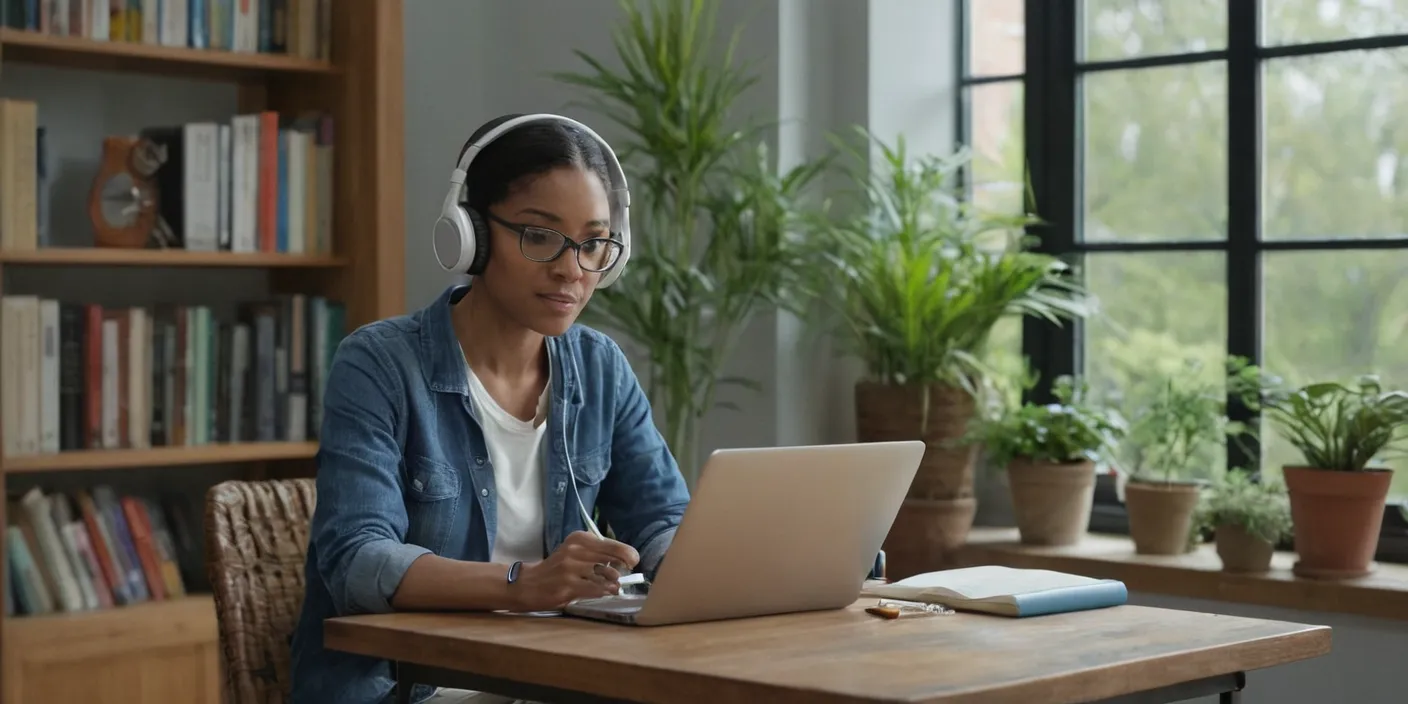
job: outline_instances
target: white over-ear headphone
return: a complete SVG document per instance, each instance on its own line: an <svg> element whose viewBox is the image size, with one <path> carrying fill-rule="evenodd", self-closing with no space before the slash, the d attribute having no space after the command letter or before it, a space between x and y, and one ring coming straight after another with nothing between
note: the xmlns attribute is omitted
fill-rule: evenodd
<svg viewBox="0 0 1408 704"><path fill-rule="evenodd" d="M610 186L608 195L612 236L622 242L622 251L616 264L602 275L596 288L608 287L619 278L632 254L629 215L630 196L625 175L614 152L606 141L585 125L573 119L553 114L539 113L498 118L498 123L465 150L451 176L451 185L443 203L441 213L434 227L433 244L435 254L442 268L453 273L475 275L481 274L490 254L487 243L488 226L482 215L464 206L466 173L475 156L486 146L502 135L525 124L540 121L557 121L580 130L600 144L605 155Z"/></svg>

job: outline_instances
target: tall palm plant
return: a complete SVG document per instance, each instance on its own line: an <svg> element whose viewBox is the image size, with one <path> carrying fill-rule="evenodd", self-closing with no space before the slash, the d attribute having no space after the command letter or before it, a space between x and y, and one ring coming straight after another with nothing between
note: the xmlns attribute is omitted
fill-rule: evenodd
<svg viewBox="0 0 1408 704"><path fill-rule="evenodd" d="M867 374L856 386L857 434L862 441L923 439L928 447L891 534L896 559L921 560L964 543L976 512L973 478L977 447L962 441L977 410L977 395L999 376L987 361L992 330L1004 318L1032 315L1057 322L1086 314L1087 301L1060 259L1034 252L1022 229L1038 221L1033 216L985 214L965 199L957 178L968 159L967 150L944 156L910 156L902 137L889 146L860 129L866 148L855 154L863 205L852 217L820 221L811 236L810 259L816 263L802 280L818 320L833 327L843 350L864 361Z"/></svg>
<svg viewBox="0 0 1408 704"><path fill-rule="evenodd" d="M716 405L717 386L728 382L757 387L752 380L723 378L720 370L758 310L784 303L784 293L801 259L799 247L785 233L798 219L801 192L822 167L810 162L778 175L762 138L765 125L740 123L733 109L758 77L734 57L741 27L721 46L716 35L716 4L708 0L656 0L647 5L621 0L624 22L613 34L618 69L582 51L575 52L588 70L555 74L559 80L588 90L584 103L626 132L618 152L631 180L633 249L629 271L614 286L598 294L591 310L594 321L626 337L647 353L646 387L656 408L663 410L664 433L688 480L696 478L701 418Z"/></svg>
<svg viewBox="0 0 1408 704"><path fill-rule="evenodd" d="M852 177L862 186L866 206L854 217L837 221L823 221L812 239L812 255L824 265L810 268L810 295L825 306L830 321L839 322L846 349L863 361L872 382L920 387L937 385L960 388L974 394L994 374L985 361L991 331L1005 317L1030 315L1056 322L1087 315L1090 306L1081 286L1061 259L1030 250L1034 241L1023 229L1041 222L1035 216L986 213L964 198L957 177L970 158L966 149L951 154L910 156L902 136L892 146L859 129L867 144L876 146L877 160L864 152L855 153L859 167Z"/></svg>

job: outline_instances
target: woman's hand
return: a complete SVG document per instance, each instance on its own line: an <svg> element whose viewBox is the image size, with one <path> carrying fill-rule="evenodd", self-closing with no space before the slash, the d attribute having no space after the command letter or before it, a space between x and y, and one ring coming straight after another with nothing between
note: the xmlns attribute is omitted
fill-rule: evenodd
<svg viewBox="0 0 1408 704"><path fill-rule="evenodd" d="M618 594L621 569L632 570L639 561L639 553L629 545L609 539L599 538L588 532L579 531L571 533L552 554L541 562L522 565L518 579L510 588L516 588L522 611L558 610L575 599L592 598Z"/></svg>

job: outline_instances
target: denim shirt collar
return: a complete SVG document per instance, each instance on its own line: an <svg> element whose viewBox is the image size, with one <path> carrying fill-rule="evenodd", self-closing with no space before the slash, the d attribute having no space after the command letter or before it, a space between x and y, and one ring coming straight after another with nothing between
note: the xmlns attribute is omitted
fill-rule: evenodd
<svg viewBox="0 0 1408 704"><path fill-rule="evenodd" d="M463 352L455 332L451 318L452 306L457 305L470 290L470 285L458 284L447 288L434 303L423 310L421 323L424 333L421 337L423 359L428 361L424 368L428 383L433 391L469 396L468 381ZM580 333L574 327L562 336L546 338L549 349L550 363L554 365L552 398L554 405L565 403L578 407L583 403L577 365L568 359L579 354Z"/></svg>

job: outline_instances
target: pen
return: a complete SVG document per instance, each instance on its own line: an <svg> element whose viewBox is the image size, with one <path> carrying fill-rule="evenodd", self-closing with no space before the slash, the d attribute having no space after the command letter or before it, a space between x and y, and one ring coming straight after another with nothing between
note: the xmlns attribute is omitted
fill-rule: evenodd
<svg viewBox="0 0 1408 704"><path fill-rule="evenodd" d="M632 573L621 577L618 581L618 585L625 586L645 583L645 575L638 573ZM583 509L580 515L582 515L589 530L597 538L605 540L606 539L588 513Z"/></svg>

